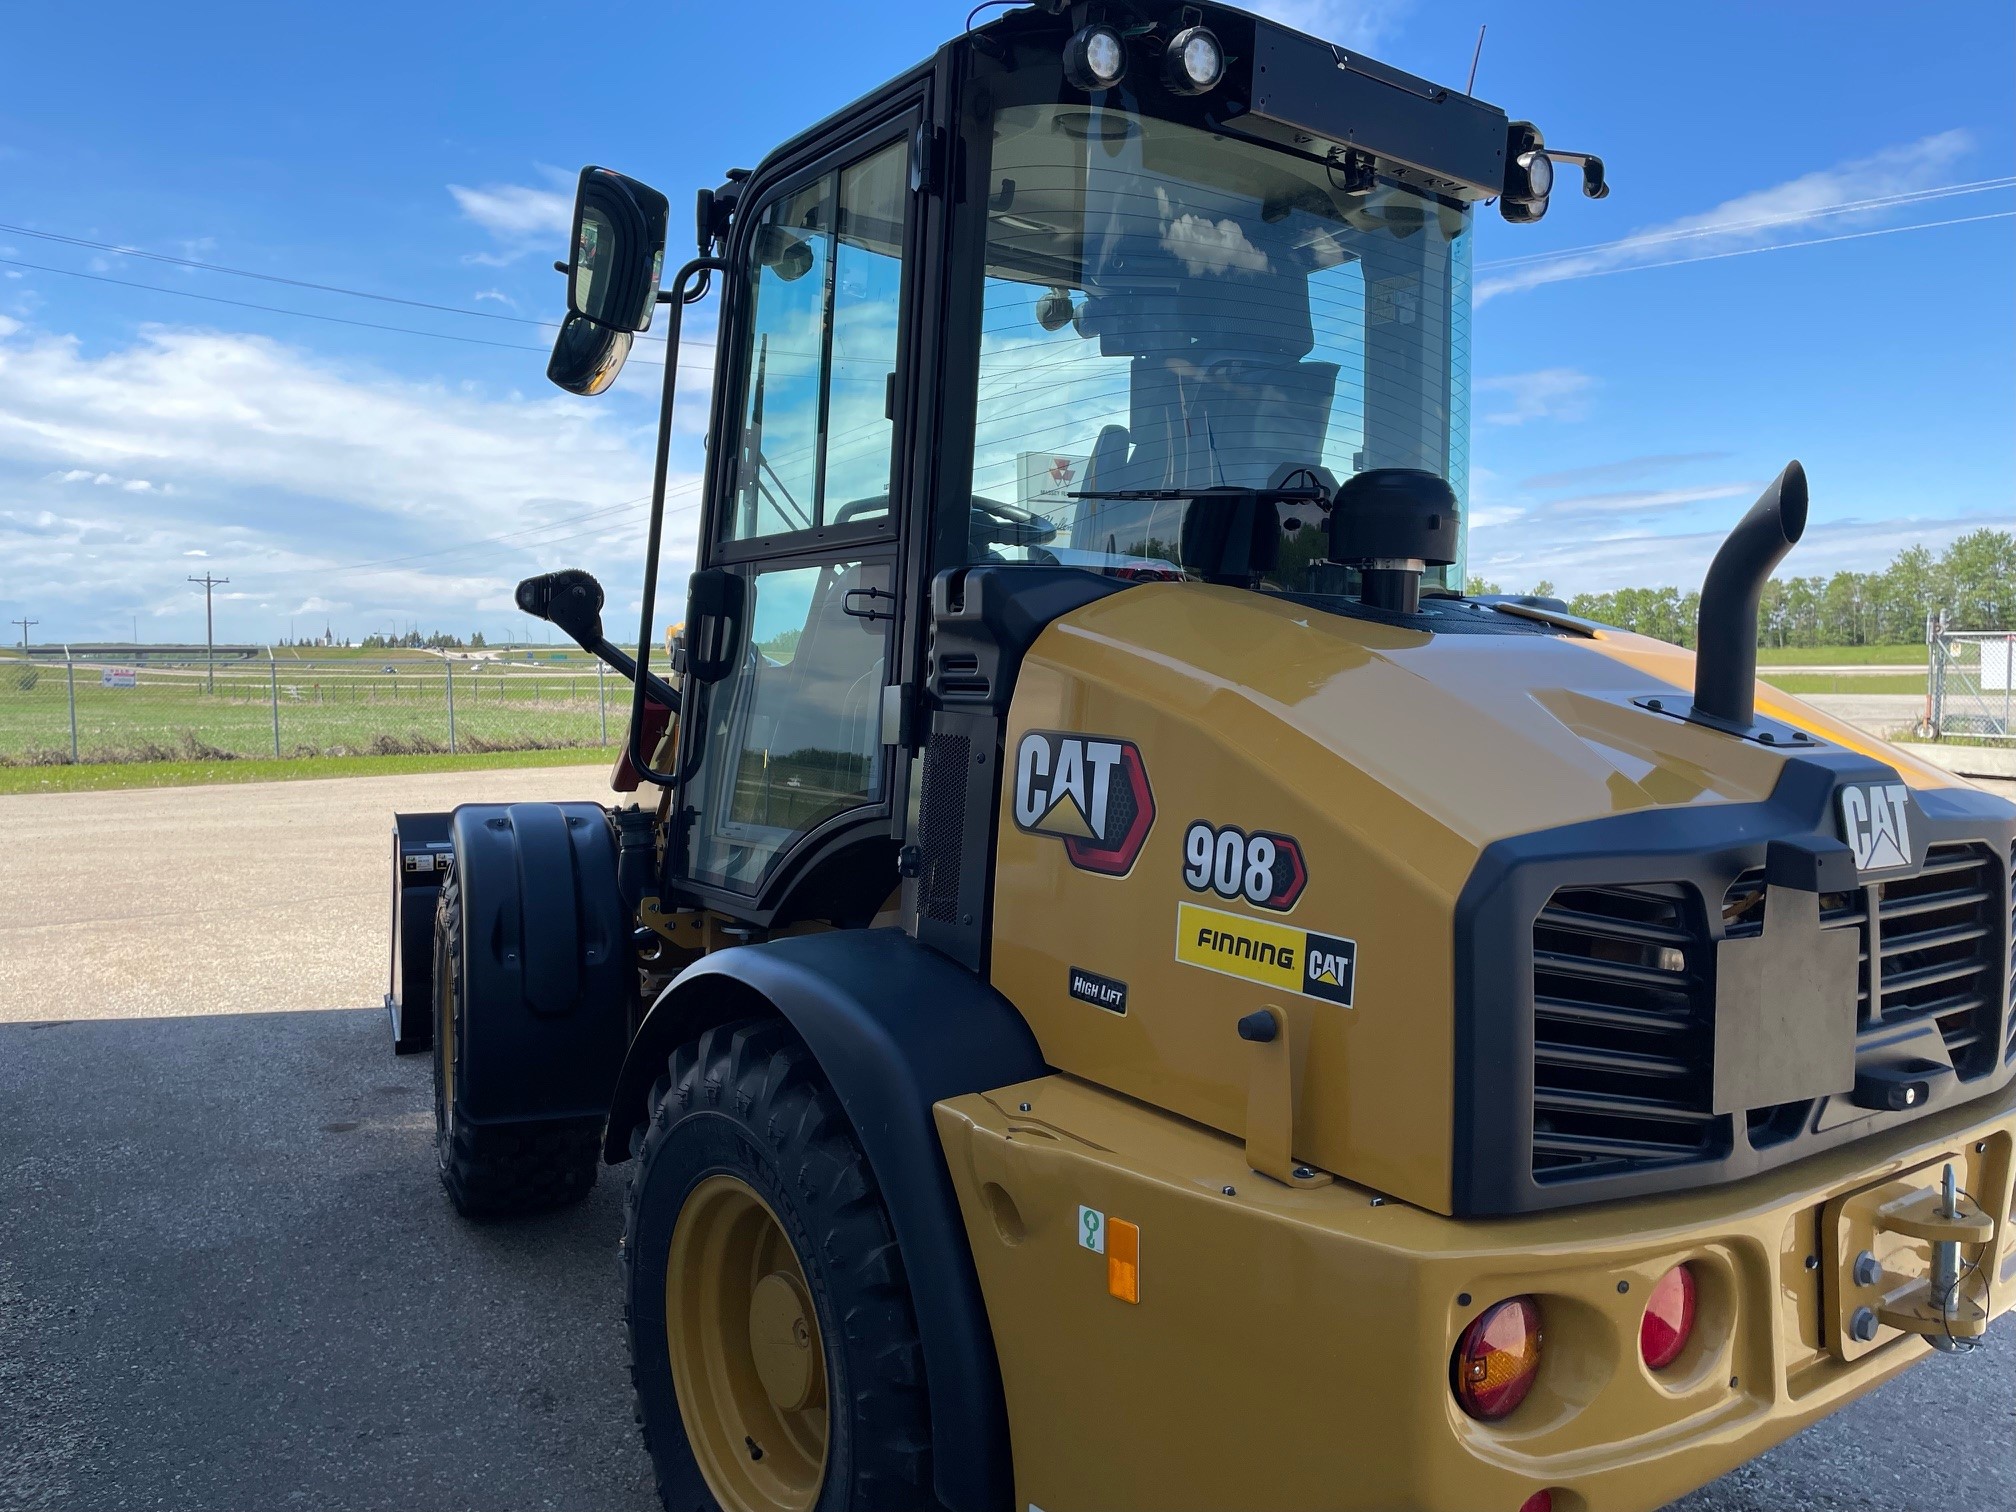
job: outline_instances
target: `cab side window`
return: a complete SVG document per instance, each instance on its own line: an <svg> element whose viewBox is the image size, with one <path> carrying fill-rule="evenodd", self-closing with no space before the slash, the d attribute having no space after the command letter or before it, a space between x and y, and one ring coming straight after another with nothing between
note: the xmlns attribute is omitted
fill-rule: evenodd
<svg viewBox="0 0 2016 1512"><path fill-rule="evenodd" d="M750 245L751 314L740 456L736 457L726 539L747 540L888 518L893 456L892 404L908 206L907 149L900 141L771 202L762 212Z"/></svg>

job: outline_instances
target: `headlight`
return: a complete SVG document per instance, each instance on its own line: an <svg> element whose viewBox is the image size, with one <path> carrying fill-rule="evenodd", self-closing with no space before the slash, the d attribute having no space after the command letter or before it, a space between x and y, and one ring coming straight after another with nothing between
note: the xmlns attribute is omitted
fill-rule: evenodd
<svg viewBox="0 0 2016 1512"><path fill-rule="evenodd" d="M1170 41L1164 55L1163 71L1165 84L1175 93L1185 95L1202 94L1215 87L1225 74L1225 60L1221 45L1213 33L1203 26L1193 26L1178 32Z"/></svg>
<svg viewBox="0 0 2016 1512"><path fill-rule="evenodd" d="M1065 50L1063 61L1066 77L1075 87L1089 92L1106 89L1118 83L1125 74L1127 61L1124 43L1119 33L1110 26L1094 23L1083 28L1072 37Z"/></svg>

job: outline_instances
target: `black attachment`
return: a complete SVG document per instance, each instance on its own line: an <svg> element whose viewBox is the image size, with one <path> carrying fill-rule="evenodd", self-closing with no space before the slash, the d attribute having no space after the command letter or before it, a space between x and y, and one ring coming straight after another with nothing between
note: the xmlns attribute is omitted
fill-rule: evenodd
<svg viewBox="0 0 2016 1512"><path fill-rule="evenodd" d="M1610 191L1607 183L1605 166L1601 157L1593 154L1563 152L1549 149L1548 156L1558 163L1578 164L1582 171L1582 186L1585 197L1597 200L1606 198Z"/></svg>
<svg viewBox="0 0 2016 1512"><path fill-rule="evenodd" d="M1802 465L1791 461L1732 531L1710 565L1700 597L1697 631L1696 680L1691 718L1736 733L1747 733L1755 723L1755 684L1759 605L1766 580L1804 533L1809 491Z"/></svg>
<svg viewBox="0 0 2016 1512"><path fill-rule="evenodd" d="M606 639L599 615L605 596L599 581L584 570L568 569L522 580L515 590L515 601L521 612L556 625L574 642L625 677L635 680L638 668L634 659ZM680 694L660 678L646 674L651 698L675 713L680 709Z"/></svg>
<svg viewBox="0 0 2016 1512"><path fill-rule="evenodd" d="M1419 608L1419 579L1427 567L1453 564L1458 550L1458 502L1447 480L1429 470L1379 467L1355 475L1340 487L1329 517L1331 561L1362 572L1362 600L1371 607L1401 614L1414 614Z"/></svg>
<svg viewBox="0 0 2016 1512"><path fill-rule="evenodd" d="M453 856L449 813L394 814L393 899L390 983L384 1001L391 1022L395 1053L409 1054L427 1050L433 1042L432 946L437 897Z"/></svg>
<svg viewBox="0 0 2016 1512"><path fill-rule="evenodd" d="M1859 885L1853 850L1846 844L1832 836L1810 835L1774 839L1769 842L1766 855L1766 884L1771 887L1786 887L1819 894L1851 891Z"/></svg>
<svg viewBox="0 0 2016 1512"><path fill-rule="evenodd" d="M1274 1011L1263 1008L1241 1017L1236 1026L1239 1038L1245 1041L1259 1043L1270 1043L1277 1037L1278 1027Z"/></svg>
<svg viewBox="0 0 2016 1512"><path fill-rule="evenodd" d="M704 684L718 683L733 671L739 655L740 630L746 596L746 580L727 568L711 568L695 572L690 576L685 637L686 675Z"/></svg>
<svg viewBox="0 0 2016 1512"><path fill-rule="evenodd" d="M1925 1106L1931 1100L1933 1079L1952 1076L1952 1067L1928 1060L1913 1059L1897 1063L1872 1066L1858 1071L1851 1096L1854 1106L1888 1112L1901 1112Z"/></svg>

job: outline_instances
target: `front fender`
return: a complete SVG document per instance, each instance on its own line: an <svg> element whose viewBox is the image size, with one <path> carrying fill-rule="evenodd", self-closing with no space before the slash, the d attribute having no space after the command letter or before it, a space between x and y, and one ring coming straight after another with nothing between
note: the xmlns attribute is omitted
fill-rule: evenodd
<svg viewBox="0 0 2016 1512"><path fill-rule="evenodd" d="M930 1111L941 1100L1041 1076L1048 1070L1021 1013L990 985L898 930L836 931L722 950L692 965L667 987L644 1020L619 1076L607 1128L605 1157L612 1163L629 1158L631 1134L649 1117L645 1099L673 1049L711 1026L764 1011L787 1019L814 1054L859 1137L884 1194L904 1261L923 1346L932 1417L937 1494L955 1512L1005 1508L1013 1497L1007 1421L992 1335L957 1200Z"/></svg>

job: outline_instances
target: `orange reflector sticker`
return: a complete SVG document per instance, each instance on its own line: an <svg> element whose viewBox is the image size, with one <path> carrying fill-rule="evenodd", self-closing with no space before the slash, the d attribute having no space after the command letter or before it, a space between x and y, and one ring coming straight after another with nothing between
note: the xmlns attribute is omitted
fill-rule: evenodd
<svg viewBox="0 0 2016 1512"><path fill-rule="evenodd" d="M1116 1218L1108 1218L1106 1225L1106 1252L1108 1263L1108 1286L1110 1295L1128 1303L1138 1304L1140 1297L1140 1230L1137 1224Z"/></svg>

